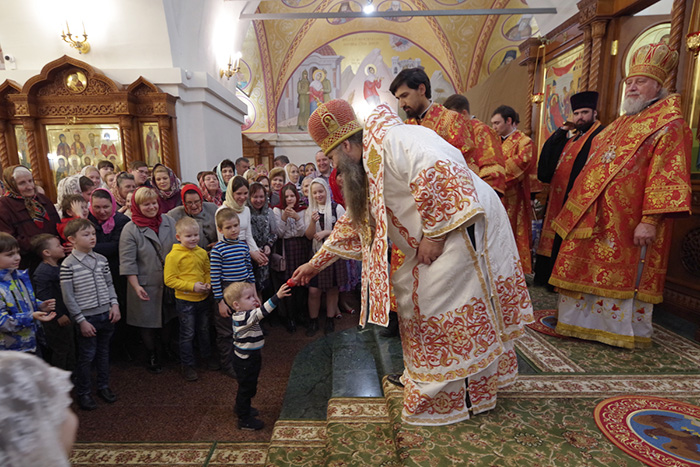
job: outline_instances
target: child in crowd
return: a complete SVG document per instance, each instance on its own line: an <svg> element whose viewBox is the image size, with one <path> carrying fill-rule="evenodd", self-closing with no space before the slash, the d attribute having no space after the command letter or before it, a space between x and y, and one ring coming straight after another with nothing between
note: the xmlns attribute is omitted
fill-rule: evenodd
<svg viewBox="0 0 700 467"><path fill-rule="evenodd" d="M339 287L347 282L347 267L344 260L338 260L330 266L322 271L309 282L309 295L308 302L310 322L306 335L313 336L318 329L318 318L321 302L322 291L326 293L326 310L325 335L334 331L334 317L340 316L339 303ZM310 186L310 206L305 212L307 227L305 234L308 239L312 241L312 250L314 254L320 250L323 243L330 234L336 222L345 212L344 208L331 200L330 188L324 179L320 177L313 180Z"/></svg>
<svg viewBox="0 0 700 467"><path fill-rule="evenodd" d="M39 234L32 239L33 250L37 256L42 259L42 263L35 270L32 278L35 285L35 294L38 299L43 300L56 299L56 319L43 323L43 327L48 347L50 351L49 361L53 366L70 371L75 370L75 344L74 329L63 300L60 283L60 268L59 263L66 255L58 237L51 234Z"/></svg>
<svg viewBox="0 0 700 467"><path fill-rule="evenodd" d="M209 360L211 353L211 347L209 339L210 283L210 265L209 258L205 250L198 246L200 238L200 227L195 219L185 216L175 224L176 237L180 244L174 244L171 251L166 257L164 267L164 284L175 290L175 303L180 325L180 334L179 345L183 376L186 381L195 381L199 378L194 368L195 362L193 342L196 334L198 340L200 353L204 360ZM219 365L209 364L211 369L219 369Z"/></svg>
<svg viewBox="0 0 700 467"><path fill-rule="evenodd" d="M43 301L37 300L27 271L18 269L21 260L18 241L8 233L0 232L0 350L11 350L25 352L37 352L35 320L46 322L56 317L54 310L56 301L52 299Z"/></svg>
<svg viewBox="0 0 700 467"><path fill-rule="evenodd" d="M223 291L231 282L255 282L251 258L248 246L245 240L239 241L240 224L238 216L232 208L222 208L216 214L215 219L218 231L224 237L211 250L211 286L214 297L218 304L218 312L215 316L215 326L217 333L217 345L220 355L222 370L225 374L233 378L236 377L231 358L233 333L230 309L223 300Z"/></svg>
<svg viewBox="0 0 700 467"><path fill-rule="evenodd" d="M117 297L107 259L93 251L96 241L96 232L93 224L88 219L74 219L65 227L65 235L73 246L73 251L62 263L60 272L62 296L71 318L79 327L78 342L78 364L75 372L76 378L75 388L79 407L84 410L95 410L97 405L91 394L91 369L94 360L97 371L98 396L109 403L115 402L117 397L109 387L109 356L110 340L114 331L114 325L121 317Z"/></svg>
<svg viewBox="0 0 700 467"><path fill-rule="evenodd" d="M65 226L72 220L82 218L87 219L89 213L88 202L84 199L82 195L76 194L69 194L64 197L61 202L60 208L62 215L61 223L57 225L57 230L64 244L68 241L64 234Z"/></svg>
<svg viewBox="0 0 700 467"><path fill-rule="evenodd" d="M261 430L264 426L264 422L257 418L259 411L251 406L251 399L256 395L258 378L261 367L261 350L264 345L264 338L259 322L273 311L281 299L290 295L290 289L287 284L283 284L275 295L261 307L254 283L236 282L226 288L224 294L224 306L229 305L233 310L233 338L234 346L233 365L238 381L238 388L234 410L238 418L238 427L242 430Z"/></svg>

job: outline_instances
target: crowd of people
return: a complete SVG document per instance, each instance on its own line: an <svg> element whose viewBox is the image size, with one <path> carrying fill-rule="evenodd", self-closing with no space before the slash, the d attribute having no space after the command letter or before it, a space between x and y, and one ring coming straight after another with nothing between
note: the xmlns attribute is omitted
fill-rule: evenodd
<svg viewBox="0 0 700 467"><path fill-rule="evenodd" d="M130 358L145 350L147 371L161 374L165 358L180 360L184 380L198 380L196 349L203 365L240 381L236 408L241 429L259 429L263 426L251 404L251 375L260 369L250 365L262 345L265 323L284 325L291 334L302 324L310 338L318 333L322 298L325 294L326 320L321 322L326 334L333 332L341 311L355 313L347 303L359 284L359 263L342 260L310 286L287 286L294 269L309 260L344 213L342 197L336 186L336 177L325 154L318 153L315 161L298 167L283 156L276 157L272 171L261 165L251 169L248 159L224 160L211 170L198 173L196 183L182 183L172 169L158 163L150 169L143 161L132 162L126 171L115 173L113 164L107 160L60 181L55 205L44 195L29 169L21 165L9 167L3 172L4 196L0 197L0 211L6 214L0 221L0 268L3 272L0 289L4 302L0 311L0 349L36 353L55 367L73 372L76 402L83 411L98 408L90 382L93 365L97 371L96 395L110 404L118 399L109 384L110 348ZM228 289L238 282L251 284L255 299L243 300L248 290ZM264 311L249 316L237 315L257 308Z"/></svg>

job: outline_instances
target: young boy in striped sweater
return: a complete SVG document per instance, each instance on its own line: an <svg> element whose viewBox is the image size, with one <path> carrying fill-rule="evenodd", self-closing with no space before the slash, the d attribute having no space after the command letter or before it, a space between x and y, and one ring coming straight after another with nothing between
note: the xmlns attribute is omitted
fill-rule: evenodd
<svg viewBox="0 0 700 467"><path fill-rule="evenodd" d="M210 258L211 270L211 286L214 298L217 302L218 313L215 314L215 326L217 334L217 344L223 373L232 378L236 378L235 372L232 365L232 332L231 311L223 300L223 291L230 284L234 282L255 282L249 248L245 240L239 240L240 224L238 216L232 208L223 208L216 212L215 219L218 231L224 237L212 249Z"/></svg>
<svg viewBox="0 0 700 467"><path fill-rule="evenodd" d="M238 424L239 429L246 430L261 430L265 424L257 417L258 411L251 406L251 399L256 395L258 378L261 367L261 357L264 338L259 322L270 314L276 307L281 299L291 295L290 288L286 283L282 285L277 294L272 296L261 308L254 283L236 282L226 288L224 294L224 303L234 310L232 317L233 325L233 340L234 346L233 365L238 381L238 388L234 410L239 419Z"/></svg>
<svg viewBox="0 0 700 467"><path fill-rule="evenodd" d="M77 341L78 357L75 388L79 407L84 410L94 410L97 405L91 394L91 368L94 360L97 371L98 396L110 404L118 399L109 387L109 347L115 324L121 317L117 299L107 259L103 256L92 251L96 243L96 231L89 219L73 219L65 226L64 234L74 249L61 265L60 275L63 300L72 320L79 328Z"/></svg>

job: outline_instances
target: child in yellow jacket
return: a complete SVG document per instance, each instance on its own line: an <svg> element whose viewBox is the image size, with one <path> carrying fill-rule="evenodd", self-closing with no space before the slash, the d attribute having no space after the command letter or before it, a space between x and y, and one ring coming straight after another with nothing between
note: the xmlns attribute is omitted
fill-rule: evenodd
<svg viewBox="0 0 700 467"><path fill-rule="evenodd" d="M209 339L209 314L211 309L210 294L210 265L208 256L205 250L198 246L200 229L196 220L190 217L184 217L176 223L176 237L180 244L174 244L170 253L166 256L164 268L164 281L166 286L175 290L175 296L176 308L180 324L180 338L179 345L183 376L186 381L196 381L198 377L195 367L195 361L193 343L196 334L199 344L200 354L204 360L209 360L209 369L218 369L218 365L211 359L211 345Z"/></svg>

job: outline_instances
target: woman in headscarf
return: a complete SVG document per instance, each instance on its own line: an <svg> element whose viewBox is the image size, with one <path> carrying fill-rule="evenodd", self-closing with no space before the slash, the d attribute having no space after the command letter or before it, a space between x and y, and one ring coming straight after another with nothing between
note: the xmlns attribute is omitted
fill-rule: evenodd
<svg viewBox="0 0 700 467"><path fill-rule="evenodd" d="M13 236L19 242L21 258L20 269L34 268L41 261L32 251L31 242L33 237L41 233L58 234L56 226L60 222L60 218L55 208L49 199L45 195L38 193L31 171L22 165L13 165L3 170L3 175L6 191L5 195L0 198L0 231L5 232Z"/></svg>
<svg viewBox="0 0 700 467"><path fill-rule="evenodd" d="M300 204L300 197L294 184L288 182L280 191L281 202L274 209L278 240L276 242L273 251L284 256L286 264L285 270L273 273L273 288L277 288L291 277L296 268L308 261L310 257L310 243L305 236L306 227L304 215L305 208ZM281 300L281 313L287 317L287 330L291 333L296 332L296 324L306 316L306 289L302 287L294 287L292 291L292 296Z"/></svg>
<svg viewBox="0 0 700 467"><path fill-rule="evenodd" d="M248 171L247 169L243 175L246 180L250 183L256 182L255 181L257 177L257 172L252 168L248 169Z"/></svg>
<svg viewBox="0 0 700 467"><path fill-rule="evenodd" d="M298 192L301 187L301 179L304 177L301 177L298 167L294 163L290 163L285 165L284 170L285 168L286 177L287 181L294 184Z"/></svg>
<svg viewBox="0 0 700 467"><path fill-rule="evenodd" d="M162 372L161 359L163 339L167 336L161 336L161 329L167 330L167 325L176 315L174 303L166 303L164 295L164 275L163 268L165 259L175 242L175 221L167 215L162 215L159 208L158 195L154 189L147 187L139 187L134 193L131 202L132 220L123 229L119 244L120 258L120 274L126 276L129 284L127 288L127 324L140 328L141 336L148 353L148 370L155 374Z"/></svg>
<svg viewBox="0 0 700 467"><path fill-rule="evenodd" d="M70 394L72 386L69 372L50 366L41 359L33 355L21 352L0 351L0 442L0 465L11 467L68 467L70 452L75 441L78 424L78 418L70 408L71 403Z"/></svg>
<svg viewBox="0 0 700 467"><path fill-rule="evenodd" d="M219 181L221 191L225 193L227 189L228 185L230 181L234 176L236 172L235 165L230 159L225 159L219 163L213 170L217 176Z"/></svg>
<svg viewBox="0 0 700 467"><path fill-rule="evenodd" d="M276 230L275 217L273 211L269 208L266 191L260 183L255 182L250 185L249 192L249 198L247 204L251 213L251 226L252 234L257 246L269 258L271 249L277 239ZM256 287L261 298L261 302L269 298L264 291L270 288L269 265L261 266L254 262L253 266L256 282Z"/></svg>
<svg viewBox="0 0 700 467"><path fill-rule="evenodd" d="M318 328L318 318L321 302L321 294L326 293L326 308L325 335L334 331L334 318L340 315L339 304L339 287L347 283L347 268L345 260L338 260L320 273L309 282L309 294L308 305L310 324L307 330L307 336L313 336ZM330 234L336 222L345 212L344 208L331 200L330 188L323 178L317 177L311 183L310 188L309 207L305 212L305 219L307 226L305 234L308 239L312 241L312 254L320 250L325 240Z"/></svg>
<svg viewBox="0 0 700 467"><path fill-rule="evenodd" d="M182 203L180 188L181 183L172 170L160 163L155 165L153 169L151 182L158 196L158 201L161 213L166 213L178 206Z"/></svg>
<svg viewBox="0 0 700 467"><path fill-rule="evenodd" d="M118 212L124 214L128 217L130 217L130 210L131 198L136 188L135 179L133 175L125 171L122 171L117 175L109 189L113 196L117 204Z"/></svg>
<svg viewBox="0 0 700 467"><path fill-rule="evenodd" d="M268 260L267 256L259 249L253 237L250 222L251 217L250 210L246 204L248 197L249 185L243 176L235 176L229 182L225 202L219 210L226 206L232 209L238 214L240 228L239 239L246 241L249 248L251 257L257 264L262 265L267 264ZM221 234L218 239L222 239Z"/></svg>
<svg viewBox="0 0 700 467"><path fill-rule="evenodd" d="M217 207L222 205L223 201L223 191L220 187L219 180L216 174L210 171L206 171L201 173L199 184L200 190L203 196L204 201L215 204Z"/></svg>
<svg viewBox="0 0 700 467"><path fill-rule="evenodd" d="M181 188L183 206L178 206L166 214L171 217L177 222L182 218L186 216L194 218L200 226L200 235L199 246L209 251L218 240L215 219L215 214L218 208L216 204L204 201L202 192L195 184L186 184Z"/></svg>

